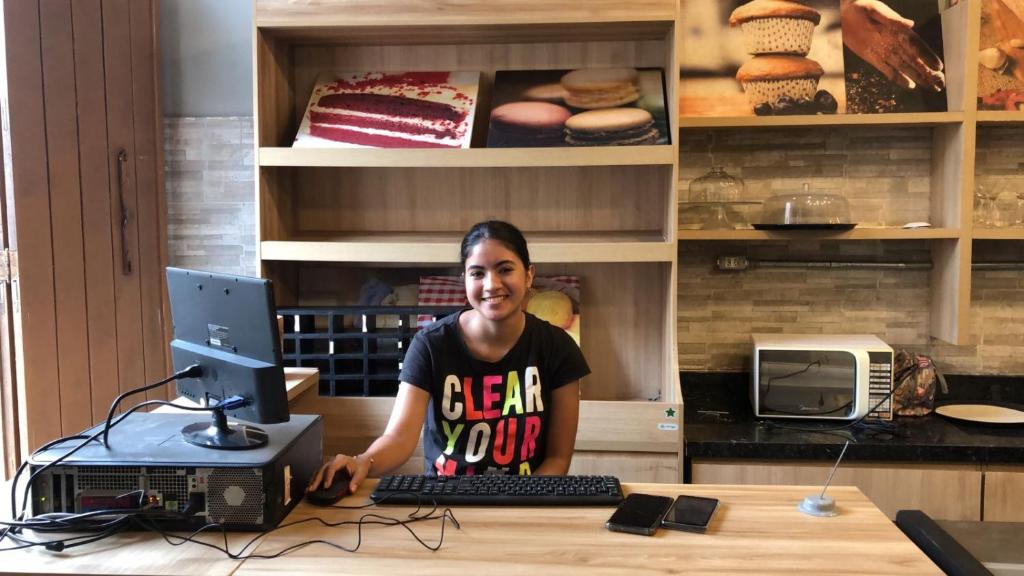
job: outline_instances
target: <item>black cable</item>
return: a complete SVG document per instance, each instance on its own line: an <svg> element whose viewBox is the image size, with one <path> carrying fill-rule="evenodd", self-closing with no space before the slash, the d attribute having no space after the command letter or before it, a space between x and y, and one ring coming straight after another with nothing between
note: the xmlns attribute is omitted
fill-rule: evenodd
<svg viewBox="0 0 1024 576"><path fill-rule="evenodd" d="M202 376L203 370L199 364L193 364L157 382L139 387L125 392L116 397L109 408L103 431L103 445L109 448L108 437L108 433L111 426L111 422L113 415L121 401L126 397L151 390L172 381L182 378L196 378Z"/></svg>
<svg viewBox="0 0 1024 576"><path fill-rule="evenodd" d="M783 410L771 407L762 402L762 405L765 410L780 414L787 415L812 417L815 416L822 416L832 414L849 408L853 405L854 401L852 400L832 410L816 412L796 412Z"/></svg>
<svg viewBox="0 0 1024 576"><path fill-rule="evenodd" d="M436 501L431 500L433 507L426 515L418 515L423 507L421 502L408 516L409 520L401 520L372 513L362 515L358 520L349 520L337 522L330 522L318 517L313 517L282 524L276 527L259 533L234 552L230 550L226 529L220 524L213 523L202 526L186 536L181 536L164 531L158 526L138 518L132 518L136 523L162 536L169 545L176 546L191 543L207 547L222 552L228 557L236 560L276 558L314 544L324 544L343 551L356 552L361 546L363 525L401 526L407 531L423 546L432 551L438 551L443 544L446 523L450 521L457 529L462 528L450 508L443 509L440 515L435 515L439 509ZM271 554L245 553L272 532L315 521L328 528L350 525L357 526L357 543L351 548L322 539L304 541L286 547ZM428 544L408 525L416 522L441 519L441 530L437 544ZM223 539L223 546L195 539L201 534L212 530L218 530ZM334 508L356 510L378 505L388 500L385 498L380 501L357 507L332 506Z"/></svg>
<svg viewBox="0 0 1024 576"><path fill-rule="evenodd" d="M175 405L169 401L153 400L135 405L112 422L108 420L104 429L89 436L82 434L60 438L47 443L33 452L32 457L67 441L79 440L83 441L64 454L45 464L31 473L26 483L20 513L17 504L17 485L21 476L28 467L29 459L21 462L11 483L11 504L12 522L0 522L0 542L8 538L20 543L15 547L0 550L22 549L34 546L42 546L51 551L61 551L67 548L96 541L124 528L127 514L121 509L94 511L55 518L45 515L24 521L24 516L28 506L28 496L34 481L39 474L61 462L121 422L131 414L145 407L157 405L168 405L191 411L209 411L213 408L197 408ZM94 534L65 538L58 540L33 542L17 535L22 528L40 532L53 531L71 531L84 529L103 530L99 535ZM200 366L194 365L173 375L170 379L196 374ZM128 395L156 387L159 383L131 391L117 398L111 408L111 415L118 402ZM92 523L88 518L110 514L120 514L115 519ZM169 511L158 511L165 517ZM145 510L138 510L130 514L137 514Z"/></svg>
<svg viewBox="0 0 1024 576"><path fill-rule="evenodd" d="M97 432L87 438L80 444L61 456L35 470L29 477L22 501L21 514L16 507L12 507L12 516L17 519L21 519L27 507L28 494L34 480L39 474L61 462L96 439L104 433L105 429ZM127 411L121 414L111 426L115 426L131 414L145 407L157 405L165 405L191 411L210 411L214 408L180 406L168 401L158 400L152 400L137 404ZM15 486L12 482L12 494L15 494ZM16 503L16 496L14 496L12 504ZM38 449L33 455L39 452ZM77 435L81 437L85 435Z"/></svg>
<svg viewBox="0 0 1024 576"><path fill-rule="evenodd" d="M212 523L202 526L187 536L179 536L166 532L155 521L163 519L180 519L193 517L187 508L180 513L166 510L126 509L104 509L75 514L49 513L21 521L27 508L28 492L36 476L48 467L53 466L98 438L102 430L90 436L80 435L53 441L40 450L74 439L85 439L67 453L38 469L29 477L23 501L23 510L16 521L1 522L0 541L9 538L19 545L0 548L0 552L37 547L56 552L102 540L133 525L141 527L161 535L170 544L176 546L189 542L219 550L232 559L266 559L278 557L313 544L324 544L340 550L355 552L361 547L363 525L401 526L426 548L436 552L443 544L446 524L449 520L457 529L461 526L449 508L444 508L438 516L438 503L432 499L433 509L421 515L422 503L404 520L368 513L353 521L329 522L317 517L287 523L259 533L235 553L230 550L226 529L222 524ZM300 542L270 554L245 553L270 533L308 522L317 522L326 527L357 525L357 542L352 548L321 539ZM441 519L440 537L435 545L427 542L408 525L416 522ZM51 540L32 541L16 534L19 529L29 529L40 533L90 530L92 533ZM151 405L171 405L170 402L155 400L138 404L119 416L110 426L114 427L135 411ZM195 540L198 535L211 530L219 530L224 542L223 546ZM386 502L390 495L379 501L356 507L333 506L342 509L363 509ZM212 408L184 408L193 411L208 411ZM15 488L12 484L12 502L17 503ZM19 473L25 469L27 462L19 466Z"/></svg>
<svg viewBox="0 0 1024 576"><path fill-rule="evenodd" d="M817 432L826 433L843 430L848 430L860 424L872 413L891 397L895 389L889 391L886 395L863 415L853 421L840 426L830 427L807 427L789 426L783 425L766 420L767 424L783 429L807 432ZM856 440L851 438L855 444Z"/></svg>
<svg viewBox="0 0 1024 576"><path fill-rule="evenodd" d="M20 476L28 466L28 460L26 459L19 466L11 482L11 509L12 517L16 517L16 487ZM33 452L33 456L52 447L64 442L77 439L83 439L88 438L84 435L74 435L74 436L58 438L44 445ZM5 533L0 531L0 540L1 542Z"/></svg>
<svg viewBox="0 0 1024 576"><path fill-rule="evenodd" d="M781 376L769 377L765 389L764 395L767 397L770 392L772 383L777 380L782 380L797 376L806 372L813 366L821 367L821 359L808 363L803 369L787 374Z"/></svg>
<svg viewBox="0 0 1024 576"><path fill-rule="evenodd" d="M61 462L100 437L133 413L145 407L156 405L170 405L190 411L212 411L215 407L188 407L161 400L152 400L137 404L107 424L104 428L89 436L83 434L57 439L36 450L32 456L62 443L74 440L83 441L66 453L35 470L29 475L22 500L21 513L17 507L17 482L28 465L28 459L20 465L12 483L11 497L13 520L9 522L0 521L0 542L7 539L17 542L15 546L0 548L0 552L43 546L47 551L58 552L99 541L135 525L159 534L170 544L176 546L189 542L219 550L232 559L266 559L278 557L313 544L321 543L344 551L356 552L362 544L362 529L364 525L403 526L424 548L435 551L443 545L446 524L449 520L457 529L462 528L450 508L444 508L438 516L438 502L431 500L433 509L421 516L421 504L404 520L368 513L353 521L329 522L317 517L287 523L259 533L235 553L230 550L226 529L223 524L209 523L183 537L166 532L155 522L159 520L191 518L195 513L189 510L191 503L181 512L144 508L142 497L137 509L112 508L79 513L48 513L25 520L24 515L28 508L28 496L34 481L39 474ZM317 522L326 527L357 525L357 541L352 549L330 541L318 539L297 543L271 554L245 553L272 532L308 522ZM408 525L416 522L441 519L440 535L436 544L427 543ZM42 533L87 530L91 533L50 540L34 541L19 535L22 528ZM200 534L215 529L221 533L224 543L220 546L194 539ZM379 501L356 507L333 506L342 509L363 509L386 502L390 495ZM125 396L159 385L154 383L121 396Z"/></svg>

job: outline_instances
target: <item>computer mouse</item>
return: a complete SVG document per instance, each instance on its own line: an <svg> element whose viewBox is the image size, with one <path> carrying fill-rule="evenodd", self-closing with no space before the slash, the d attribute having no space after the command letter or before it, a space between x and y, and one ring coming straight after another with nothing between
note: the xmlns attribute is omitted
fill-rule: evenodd
<svg viewBox="0 0 1024 576"><path fill-rule="evenodd" d="M306 498L311 504L319 506L330 506L334 504L349 493L349 485L351 478L347 470L343 468L335 473L332 483L329 487L321 487L306 494Z"/></svg>

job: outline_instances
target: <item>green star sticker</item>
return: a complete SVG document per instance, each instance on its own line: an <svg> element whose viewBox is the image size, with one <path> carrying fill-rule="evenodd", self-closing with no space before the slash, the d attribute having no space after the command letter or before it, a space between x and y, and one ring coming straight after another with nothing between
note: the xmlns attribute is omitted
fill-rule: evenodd
<svg viewBox="0 0 1024 576"><path fill-rule="evenodd" d="M670 418L674 418L676 414L676 411L672 408L670 407L665 410L666 417Z"/></svg>

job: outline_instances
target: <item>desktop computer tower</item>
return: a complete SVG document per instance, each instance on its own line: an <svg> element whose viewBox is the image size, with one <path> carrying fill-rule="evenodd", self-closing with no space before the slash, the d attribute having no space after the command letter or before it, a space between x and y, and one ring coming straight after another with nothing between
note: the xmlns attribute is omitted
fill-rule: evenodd
<svg viewBox="0 0 1024 576"><path fill-rule="evenodd" d="M37 476L31 485L30 516L54 512L79 513L101 510L132 512L141 509L185 514L151 520L164 530L193 530L215 521L232 531L257 531L276 527L303 497L305 489L322 462L323 425L320 416L291 415L289 422L259 426L270 436L266 446L249 450L218 450L191 445L182 439L180 429L210 416L199 412L190 414L134 413L109 431L109 449L98 439ZM29 460L30 472L35 472L80 444L82 440L72 440L36 454ZM90 436L102 428L102 424L82 433Z"/></svg>

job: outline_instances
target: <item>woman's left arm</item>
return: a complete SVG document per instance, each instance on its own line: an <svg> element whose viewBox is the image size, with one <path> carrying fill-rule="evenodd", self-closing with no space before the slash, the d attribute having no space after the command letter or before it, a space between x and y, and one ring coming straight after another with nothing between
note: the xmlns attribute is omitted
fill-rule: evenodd
<svg viewBox="0 0 1024 576"><path fill-rule="evenodd" d="M552 393L552 406L550 416L548 421L549 429L547 437L546 456L543 462L532 474L541 475L564 475L568 474L574 450L579 418L579 400L580 388L579 381L577 380L556 388Z"/></svg>

